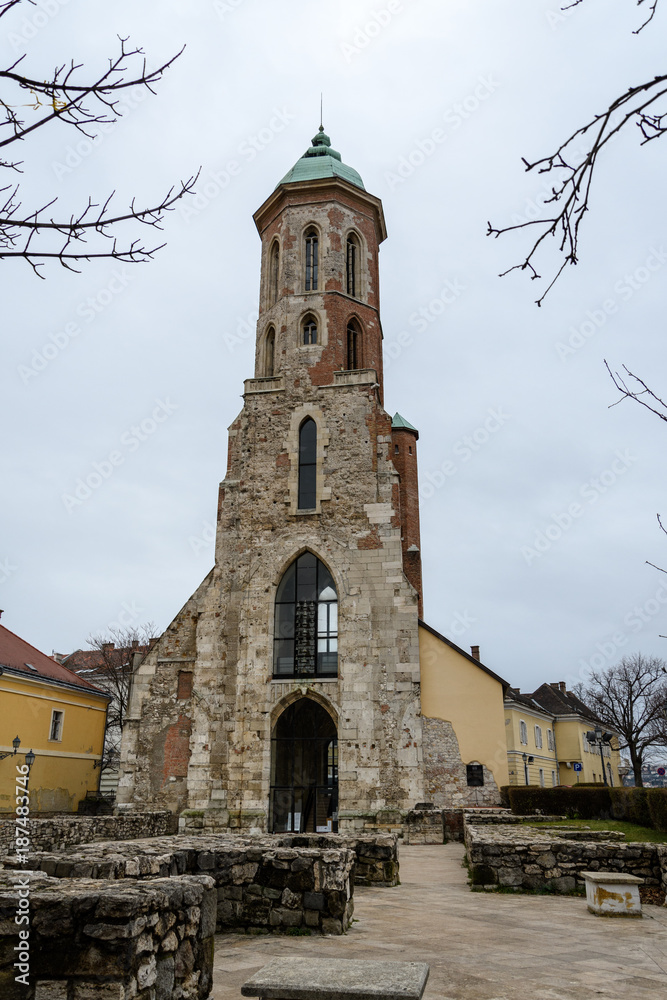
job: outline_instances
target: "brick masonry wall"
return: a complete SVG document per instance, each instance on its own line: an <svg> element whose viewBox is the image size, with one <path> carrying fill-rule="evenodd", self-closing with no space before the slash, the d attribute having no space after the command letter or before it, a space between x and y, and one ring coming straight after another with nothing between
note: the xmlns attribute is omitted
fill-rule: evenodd
<svg viewBox="0 0 667 1000"><path fill-rule="evenodd" d="M472 880L478 884L533 889L548 887L557 892L567 892L575 888L581 871L607 871L631 874L643 878L646 885L660 887L664 882L667 853L656 844L644 843L625 843L591 840L568 840L566 830L561 837L550 831L540 832L520 826L484 826L465 823L465 839Z"/></svg>
<svg viewBox="0 0 667 1000"><path fill-rule="evenodd" d="M30 819L29 832L32 849L42 851L59 850L68 847L100 840L126 840L140 837L161 836L175 831L175 819L169 812L161 811L100 817L63 816L46 819ZM15 819L0 819L0 854L10 854L14 851L16 831Z"/></svg>
<svg viewBox="0 0 667 1000"><path fill-rule="evenodd" d="M203 874L212 876L217 892L217 927L219 931L282 932L290 928L301 927L328 934L341 934L348 928L353 914L353 881L354 853L346 849L287 848L253 839L245 841L207 835L154 838L147 840L88 844L64 853L38 853L29 855L27 868L68 882L78 879L137 879L150 885L155 878L178 877L184 874ZM3 859L6 865L25 870L12 857Z"/></svg>
<svg viewBox="0 0 667 1000"><path fill-rule="evenodd" d="M216 897L213 879L207 876L183 876L139 883L131 878L118 881L50 878L42 873L1 871L0 876L0 995L3 1000L126 1000L202 1000L209 996L212 979ZM18 935L23 926L15 923L18 900L17 880L30 883L29 892L29 986L15 979L23 970L13 966L22 954L14 949L22 943Z"/></svg>

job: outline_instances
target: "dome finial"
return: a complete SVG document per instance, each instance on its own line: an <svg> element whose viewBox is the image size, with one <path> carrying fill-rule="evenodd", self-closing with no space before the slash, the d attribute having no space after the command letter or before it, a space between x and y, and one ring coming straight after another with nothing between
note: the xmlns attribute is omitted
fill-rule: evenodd
<svg viewBox="0 0 667 1000"><path fill-rule="evenodd" d="M320 122L319 131L322 132L324 131L323 124L323 94L321 91L321 105Z"/></svg>

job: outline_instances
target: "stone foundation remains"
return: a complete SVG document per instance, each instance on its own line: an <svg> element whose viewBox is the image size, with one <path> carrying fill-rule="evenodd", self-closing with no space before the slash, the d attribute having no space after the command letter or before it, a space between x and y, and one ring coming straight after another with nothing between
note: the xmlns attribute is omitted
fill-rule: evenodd
<svg viewBox="0 0 667 1000"><path fill-rule="evenodd" d="M0 873L0 996L5 1000L180 1000L202 1000L210 994L213 962L213 937L215 930L216 895L213 879L207 876L185 876L138 882L135 878L116 881L51 878L42 873L4 871ZM29 938L19 936L23 926L15 922L19 901L19 880L30 906ZM25 970L25 981L15 981Z"/></svg>
<svg viewBox="0 0 667 1000"><path fill-rule="evenodd" d="M126 840L141 837L161 836L175 832L176 819L167 811L127 813L118 816L90 817L67 815L44 819L30 819L31 848L37 851L62 850L71 846L105 840ZM16 826L13 813L10 818L0 819L0 855L14 851Z"/></svg>

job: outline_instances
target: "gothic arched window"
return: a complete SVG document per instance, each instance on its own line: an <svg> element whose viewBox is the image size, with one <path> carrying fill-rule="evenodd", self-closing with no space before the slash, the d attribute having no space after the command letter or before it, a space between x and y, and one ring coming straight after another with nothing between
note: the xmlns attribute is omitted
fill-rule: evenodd
<svg viewBox="0 0 667 1000"><path fill-rule="evenodd" d="M269 294L269 300L271 306L277 301L279 292L279 274L280 250L278 242L274 241L271 248L270 253Z"/></svg>
<svg viewBox="0 0 667 1000"><path fill-rule="evenodd" d="M273 676L336 676L338 669L338 637L337 594L333 578L324 564L312 552L305 552L290 565L278 587L275 603L274 656Z"/></svg>
<svg viewBox="0 0 667 1000"><path fill-rule="evenodd" d="M266 335L265 341L264 358L264 373L266 377L273 377L275 373L275 331L273 327L270 327Z"/></svg>
<svg viewBox="0 0 667 1000"><path fill-rule="evenodd" d="M317 427L315 421L311 418L306 418L301 425L299 432L298 498L298 510L311 510L316 508L317 498Z"/></svg>
<svg viewBox="0 0 667 1000"><path fill-rule="evenodd" d="M347 327L347 370L354 370L362 367L361 355L362 356L361 332L356 321L352 320Z"/></svg>
<svg viewBox="0 0 667 1000"><path fill-rule="evenodd" d="M317 290L318 286L318 236L316 230L312 228L305 233L305 290L310 291Z"/></svg>
<svg viewBox="0 0 667 1000"><path fill-rule="evenodd" d="M348 295L358 298L360 293L359 269L360 255L360 247L358 238L354 233L350 233L347 238L346 245L346 290Z"/></svg>
<svg viewBox="0 0 667 1000"><path fill-rule="evenodd" d="M302 325L302 343L305 345L310 345L317 344L317 322L314 316L309 314L304 319Z"/></svg>

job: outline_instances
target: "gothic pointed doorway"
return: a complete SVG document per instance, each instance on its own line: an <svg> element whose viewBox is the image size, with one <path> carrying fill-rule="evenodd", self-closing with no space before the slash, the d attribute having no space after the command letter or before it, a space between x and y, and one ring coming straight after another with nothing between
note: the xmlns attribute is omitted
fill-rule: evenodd
<svg viewBox="0 0 667 1000"><path fill-rule="evenodd" d="M302 698L288 706L277 720L272 739L270 810L270 828L272 832L338 832L338 755L336 726L332 718L322 706L308 698Z"/></svg>

